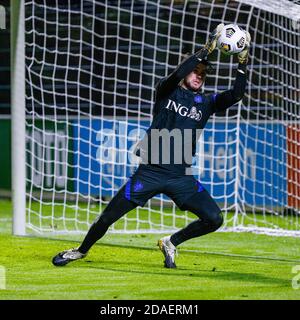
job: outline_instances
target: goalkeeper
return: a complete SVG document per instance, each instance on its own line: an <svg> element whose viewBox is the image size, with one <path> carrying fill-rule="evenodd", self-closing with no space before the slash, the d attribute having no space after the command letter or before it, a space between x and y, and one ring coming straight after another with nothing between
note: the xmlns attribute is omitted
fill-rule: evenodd
<svg viewBox="0 0 300 320"><path fill-rule="evenodd" d="M149 199L158 194L163 193L170 197L181 210L187 210L196 215L197 219L182 229L171 235L164 237L157 242L164 256L164 266L168 268L176 268L175 259L176 247L187 240L207 234L216 230L223 224L223 218L220 208L201 184L191 175L186 174L191 164L185 161L179 164L174 161L177 149L170 150L170 163L166 164L160 160L156 164L149 162L140 164L136 171L112 199L99 217L94 221L80 246L75 249L70 249L59 253L52 259L53 265L60 266L85 257L95 242L104 236L110 226L127 213L138 206L143 206ZM200 90L205 80L209 65L207 58L216 47L217 40L224 26L220 23L215 30L210 34L209 39L203 48L183 61L168 77L161 79L157 85L155 103L153 113L153 121L147 132L148 144L151 139L151 129L166 129L170 131L178 128L183 134L187 128L193 133L190 137L192 156L194 156L196 147L197 137L195 133L196 129L203 129L211 115L219 111L223 111L241 100L244 94L246 85L246 68L250 43L250 36L247 31L246 48L238 54L239 63L233 88L224 92L207 95L201 94ZM148 154L141 143L138 153L143 159L143 154Z"/></svg>

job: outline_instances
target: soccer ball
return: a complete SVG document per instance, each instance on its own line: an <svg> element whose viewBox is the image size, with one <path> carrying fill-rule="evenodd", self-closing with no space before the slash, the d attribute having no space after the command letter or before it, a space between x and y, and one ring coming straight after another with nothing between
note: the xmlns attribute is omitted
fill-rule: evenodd
<svg viewBox="0 0 300 320"><path fill-rule="evenodd" d="M245 47L246 39L246 35L245 31L241 29L238 25L234 24L225 25L217 41L217 46L221 51L223 54L227 55L231 55L236 54L242 51Z"/></svg>

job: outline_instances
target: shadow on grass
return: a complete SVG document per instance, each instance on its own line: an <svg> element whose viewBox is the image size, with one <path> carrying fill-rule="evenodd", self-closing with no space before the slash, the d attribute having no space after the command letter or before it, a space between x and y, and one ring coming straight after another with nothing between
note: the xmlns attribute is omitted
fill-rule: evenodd
<svg viewBox="0 0 300 320"><path fill-rule="evenodd" d="M213 270L201 269L178 267L175 269L168 269L164 268L161 262L161 266L149 263L136 263L138 262L131 263L119 261L117 268L115 265L117 261L105 260L101 266L101 263L90 261L84 261L89 264L88 266L81 264L78 268L88 268L112 272L132 274L151 275L174 278L178 281L180 279L191 279L191 278L220 280L225 281L232 281L257 283L274 285L278 285L282 287L286 287L290 286L290 281L255 273L246 273L222 270Z"/></svg>
<svg viewBox="0 0 300 320"><path fill-rule="evenodd" d="M179 253L190 254L194 254L192 255L198 254L213 255L226 257L244 260L251 260L255 261L259 260L274 261L283 263L294 264L300 263L300 259L289 259L278 257L267 257L261 256L232 254L228 253L220 252L205 251L195 250L183 249L179 249ZM158 250L156 245L149 247L151 246L136 245L116 243L97 242L94 246L112 247L130 249L134 249L154 251ZM54 241L74 243L81 243L81 241L77 240L64 239L60 239L44 237L41 238L37 237L39 239L45 239Z"/></svg>
<svg viewBox="0 0 300 320"><path fill-rule="evenodd" d="M300 262L300 259L295 260L293 259L279 258L271 257L255 256L245 255L233 254L221 252L213 252L196 250L180 249L179 250L180 253L189 254L193 254L193 255L197 254L214 255L232 258L242 259L249 260L264 260L271 261L284 262L291 263L295 264ZM102 243L97 243L96 245L111 247L116 247L130 249L152 250L157 250L157 248L155 247L136 246L132 245L114 244Z"/></svg>

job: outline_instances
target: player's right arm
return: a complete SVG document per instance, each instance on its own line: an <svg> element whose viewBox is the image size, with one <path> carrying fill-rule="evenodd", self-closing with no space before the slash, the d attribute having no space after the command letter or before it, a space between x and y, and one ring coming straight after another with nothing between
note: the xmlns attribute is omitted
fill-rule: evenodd
<svg viewBox="0 0 300 320"><path fill-rule="evenodd" d="M217 40L225 24L219 24L215 30L209 35L209 38L204 47L186 59L167 77L160 80L156 88L156 101L163 98L163 97L167 96L178 86L179 82L183 79L197 67L197 65L201 63L201 61L206 60L207 56L214 50L216 46Z"/></svg>

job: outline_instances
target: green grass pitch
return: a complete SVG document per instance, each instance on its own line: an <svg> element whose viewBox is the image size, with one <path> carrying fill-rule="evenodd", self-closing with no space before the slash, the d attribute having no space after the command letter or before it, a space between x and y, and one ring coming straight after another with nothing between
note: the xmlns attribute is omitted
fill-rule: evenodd
<svg viewBox="0 0 300 320"><path fill-rule="evenodd" d="M77 241L51 239L32 237L17 237L11 235L11 202L2 200L0 204L0 239L1 247L0 264L6 270L6 289L0 290L0 299L77 299L118 300L149 299L153 300L168 299L198 300L207 299L294 299L300 299L300 289L292 289L292 279L296 274L292 273L292 268L300 263L300 238L276 237L246 233L228 233L218 232L188 241L179 247L179 254L176 260L178 268L169 270L163 267L163 257L156 245L159 235L130 235L108 234L92 248L87 258L59 268L51 265L51 258L58 252L78 245Z"/></svg>

